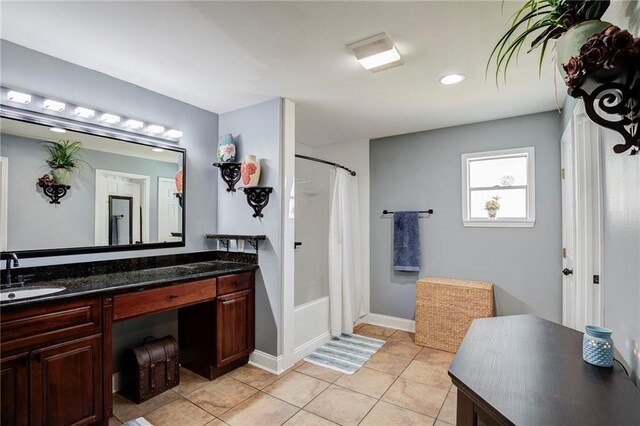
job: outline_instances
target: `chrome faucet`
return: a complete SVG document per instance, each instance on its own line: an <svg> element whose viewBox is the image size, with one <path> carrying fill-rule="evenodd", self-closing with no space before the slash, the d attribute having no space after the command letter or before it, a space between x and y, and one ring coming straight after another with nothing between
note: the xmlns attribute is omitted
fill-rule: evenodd
<svg viewBox="0 0 640 426"><path fill-rule="evenodd" d="M6 283L4 283L8 286L12 286L12 282L11 271L12 267L19 266L19 261L17 255L14 253L10 253L6 261L6 273L5 271Z"/></svg>

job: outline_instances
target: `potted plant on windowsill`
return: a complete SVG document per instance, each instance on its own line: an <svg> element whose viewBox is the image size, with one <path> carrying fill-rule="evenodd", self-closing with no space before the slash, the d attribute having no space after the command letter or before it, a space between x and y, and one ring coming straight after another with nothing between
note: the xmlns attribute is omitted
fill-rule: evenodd
<svg viewBox="0 0 640 426"><path fill-rule="evenodd" d="M67 185L70 178L70 172L74 169L80 168L84 162L81 158L79 153L82 148L81 142L77 141L67 141L49 142L45 142L50 157L46 160L47 166L51 167L53 177L56 183L60 185Z"/></svg>
<svg viewBox="0 0 640 426"><path fill-rule="evenodd" d="M501 70L505 80L508 67L512 59L516 58L529 38L534 36L527 53L540 48L539 70L541 70L546 51L551 40L558 39L556 46L557 62L559 68L572 56L578 53L581 47L589 37L612 25L600 20L610 4L610 0L529 0L514 13L509 29L499 40L491 53L487 65L487 74L493 59L496 66L496 84Z"/></svg>

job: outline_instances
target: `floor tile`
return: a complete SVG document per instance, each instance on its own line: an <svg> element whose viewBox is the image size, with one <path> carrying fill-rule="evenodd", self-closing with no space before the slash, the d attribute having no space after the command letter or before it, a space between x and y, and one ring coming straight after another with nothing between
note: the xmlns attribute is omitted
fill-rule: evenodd
<svg viewBox="0 0 640 426"><path fill-rule="evenodd" d="M405 356L396 355L385 352L379 351L371 357L363 366L392 375L396 377L399 376L410 363L412 359Z"/></svg>
<svg viewBox="0 0 640 426"><path fill-rule="evenodd" d="M434 426L452 426L448 423L444 422L440 420L436 420L436 423L435 421Z"/></svg>
<svg viewBox="0 0 640 426"><path fill-rule="evenodd" d="M357 330L355 333L369 337L385 340L393 334L397 330L393 329L379 326L375 325L367 324L366 325Z"/></svg>
<svg viewBox="0 0 640 426"><path fill-rule="evenodd" d="M206 424L205 426L225 426L228 425L219 419L214 419L214 420Z"/></svg>
<svg viewBox="0 0 640 426"><path fill-rule="evenodd" d="M264 392L283 400L298 407L304 406L329 387L329 383L320 380L294 371L264 389Z"/></svg>
<svg viewBox="0 0 640 426"><path fill-rule="evenodd" d="M109 426L120 426L123 424L117 418L113 417L112 416L109 420Z"/></svg>
<svg viewBox="0 0 640 426"><path fill-rule="evenodd" d="M207 378L201 376L185 368L180 367L180 384L171 390L173 390L183 396L188 394L210 382Z"/></svg>
<svg viewBox="0 0 640 426"><path fill-rule="evenodd" d="M383 396L382 400L426 415L430 417L436 418L441 407L447 395L447 391L445 390L433 387L414 381L398 378L388 391Z"/></svg>
<svg viewBox="0 0 640 426"><path fill-rule="evenodd" d="M178 399L152 412L145 415L145 419L155 426L202 426L214 419L212 415L188 401L183 399Z"/></svg>
<svg viewBox="0 0 640 426"><path fill-rule="evenodd" d="M366 325L365 323L362 323L354 325L353 330L356 331L360 329Z"/></svg>
<svg viewBox="0 0 640 426"><path fill-rule="evenodd" d="M395 380L394 376L378 371L364 367L361 368L355 373L351 375L345 374L338 380L334 383L337 385L362 393L378 399L382 397L382 396Z"/></svg>
<svg viewBox="0 0 640 426"><path fill-rule="evenodd" d="M438 365L434 365L414 360L403 372L400 377L443 389L448 392L452 384L451 379L448 375L448 371L445 367Z"/></svg>
<svg viewBox="0 0 640 426"><path fill-rule="evenodd" d="M431 426L434 422L433 418L381 401L379 401L359 425L361 426L387 426L391 425L396 426Z"/></svg>
<svg viewBox="0 0 640 426"><path fill-rule="evenodd" d="M330 420L343 426L357 425L366 415L369 411L376 403L376 399L367 396L335 385L332 385L304 408L305 410Z"/></svg>
<svg viewBox="0 0 640 426"><path fill-rule="evenodd" d="M255 388L253 388L230 377L225 377L208 384L198 389L186 396L187 399L215 416L218 416L223 413L234 407L241 402L258 392Z"/></svg>
<svg viewBox="0 0 640 426"><path fill-rule="evenodd" d="M425 363L440 365L448 368L456 354L425 347L424 347L422 349L415 358L416 361L427 362Z"/></svg>
<svg viewBox="0 0 640 426"><path fill-rule="evenodd" d="M448 423L454 425L456 424L457 398L457 394L450 392L447 396L438 416L438 420L440 420Z"/></svg>
<svg viewBox="0 0 640 426"><path fill-rule="evenodd" d="M113 393L113 415L121 422L125 422L143 416L148 413L159 408L168 403L182 397L172 390L168 390L140 404L131 401L118 393Z"/></svg>
<svg viewBox="0 0 640 426"><path fill-rule="evenodd" d="M280 376L273 374L261 369L248 364L247 364L228 373L228 375L241 382L258 389L262 389L271 384L280 378Z"/></svg>
<svg viewBox="0 0 640 426"><path fill-rule="evenodd" d="M328 420L303 410L301 410L283 425L288 426L334 426L337 424Z"/></svg>
<svg viewBox="0 0 640 426"><path fill-rule="evenodd" d="M390 336L387 340L390 341L403 341L413 343L415 343L415 333L408 332L406 331L398 330Z"/></svg>
<svg viewBox="0 0 640 426"><path fill-rule="evenodd" d="M307 362L296 368L295 370L299 372L316 378L328 382L333 383L343 375L343 373L327 368L323 367Z"/></svg>
<svg viewBox="0 0 640 426"><path fill-rule="evenodd" d="M260 425L262 426L281 425L293 416L298 410L298 408L283 401L261 392L257 394L220 416L220 419L231 426Z"/></svg>
<svg viewBox="0 0 640 426"><path fill-rule="evenodd" d="M403 356L410 358L414 357L421 351L422 347L415 344L409 341L395 340L388 340L385 344L380 350L381 352L385 352Z"/></svg>

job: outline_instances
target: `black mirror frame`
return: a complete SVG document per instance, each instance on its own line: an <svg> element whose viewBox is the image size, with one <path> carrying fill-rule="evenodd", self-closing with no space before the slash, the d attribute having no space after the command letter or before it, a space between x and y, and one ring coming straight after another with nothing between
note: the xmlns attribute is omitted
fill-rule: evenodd
<svg viewBox="0 0 640 426"><path fill-rule="evenodd" d="M70 131L103 137L119 141L160 148L181 153L182 157L183 182L182 203L182 240L177 242L147 243L118 246L94 246L46 249L23 250L0 252L0 260L5 260L11 252L22 258L31 258L88 254L142 250L162 249L186 246L186 225L187 153L185 149L163 139L131 133L126 131L68 119L16 108L2 104L0 104L0 117L26 122L38 125L63 128Z"/></svg>

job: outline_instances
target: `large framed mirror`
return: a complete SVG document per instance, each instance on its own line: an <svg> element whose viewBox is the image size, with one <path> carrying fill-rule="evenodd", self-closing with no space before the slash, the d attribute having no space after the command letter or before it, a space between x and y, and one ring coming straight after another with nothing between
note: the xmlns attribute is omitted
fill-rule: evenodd
<svg viewBox="0 0 640 426"><path fill-rule="evenodd" d="M35 257L185 246L185 210L186 188L184 184L186 169L186 151L170 143L133 134L117 133L96 125L67 123L62 122L48 123L46 117L38 117L33 114L13 113L3 106L0 110L0 253L14 252L23 257ZM68 168L56 168L57 162L63 162L72 156Z"/></svg>

